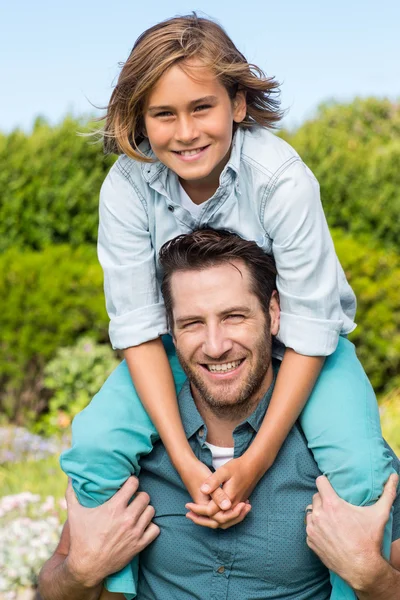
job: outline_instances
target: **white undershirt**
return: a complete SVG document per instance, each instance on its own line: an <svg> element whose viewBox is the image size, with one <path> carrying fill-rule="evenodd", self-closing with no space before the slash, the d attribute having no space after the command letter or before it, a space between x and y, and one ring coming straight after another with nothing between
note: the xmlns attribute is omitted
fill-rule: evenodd
<svg viewBox="0 0 400 600"><path fill-rule="evenodd" d="M181 184L179 184L180 192L180 201L181 205L185 208L196 218L198 217L201 211L203 204L199 204L194 203L184 189Z"/></svg>
<svg viewBox="0 0 400 600"><path fill-rule="evenodd" d="M216 470L234 457L234 447L221 447L213 445L207 442L204 442L211 451L212 455L212 462L213 466Z"/></svg>

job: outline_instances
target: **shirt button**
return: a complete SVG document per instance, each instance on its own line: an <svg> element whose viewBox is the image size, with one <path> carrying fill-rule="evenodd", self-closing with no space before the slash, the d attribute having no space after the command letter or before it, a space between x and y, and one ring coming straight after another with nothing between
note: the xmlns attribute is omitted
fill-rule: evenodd
<svg viewBox="0 0 400 600"><path fill-rule="evenodd" d="M225 568L224 566L220 566L217 570L217 571L219 574L223 574L225 572Z"/></svg>
<svg viewBox="0 0 400 600"><path fill-rule="evenodd" d="M170 205L168 205L168 210L172 212L174 212L175 208L174 210L174 206Z"/></svg>
<svg viewBox="0 0 400 600"><path fill-rule="evenodd" d="M198 432L199 436L202 437L203 437L204 433L204 429L205 428L201 427Z"/></svg>

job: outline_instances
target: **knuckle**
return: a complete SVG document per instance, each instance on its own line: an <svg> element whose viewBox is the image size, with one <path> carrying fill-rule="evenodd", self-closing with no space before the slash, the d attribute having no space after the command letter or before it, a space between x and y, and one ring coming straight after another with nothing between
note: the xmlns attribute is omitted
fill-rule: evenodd
<svg viewBox="0 0 400 600"><path fill-rule="evenodd" d="M148 493L142 491L137 494L137 498L140 498L141 501L146 504L149 504L150 500L150 497Z"/></svg>

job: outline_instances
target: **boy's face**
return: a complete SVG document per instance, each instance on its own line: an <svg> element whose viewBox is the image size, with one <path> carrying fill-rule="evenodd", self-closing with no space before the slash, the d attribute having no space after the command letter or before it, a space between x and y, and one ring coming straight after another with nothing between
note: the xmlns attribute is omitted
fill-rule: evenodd
<svg viewBox="0 0 400 600"><path fill-rule="evenodd" d="M144 115L146 134L153 150L158 159L177 174L183 185L186 181L191 188L197 187L218 187L220 175L229 158L234 122L239 123L245 118L246 106L244 94L240 91L232 102L225 88L211 71L200 62L193 60L185 64L185 71L178 64L171 67L159 80L149 95L145 106Z"/></svg>

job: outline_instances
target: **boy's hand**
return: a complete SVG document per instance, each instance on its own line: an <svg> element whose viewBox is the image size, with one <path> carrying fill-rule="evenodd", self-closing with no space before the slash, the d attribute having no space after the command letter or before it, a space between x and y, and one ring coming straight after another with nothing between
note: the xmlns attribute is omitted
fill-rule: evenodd
<svg viewBox="0 0 400 600"><path fill-rule="evenodd" d="M204 502L187 504L186 506L190 511L187 516L195 523L212 528L220 527L225 528L232 526L243 520L251 509L251 505L247 500L259 480L248 464L246 458L243 456L236 459L232 459L207 478L202 484L199 491L204 495L208 494L214 498L215 493L219 490L225 493L231 499L232 509L216 511L216 502L210 502L206 505Z"/></svg>

